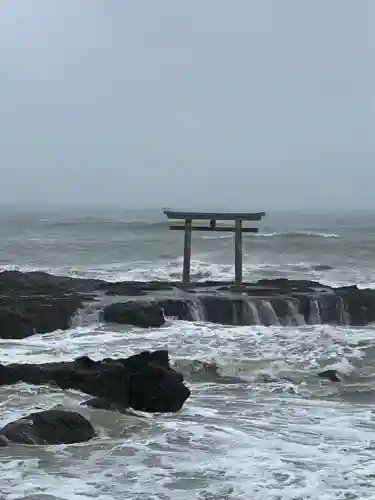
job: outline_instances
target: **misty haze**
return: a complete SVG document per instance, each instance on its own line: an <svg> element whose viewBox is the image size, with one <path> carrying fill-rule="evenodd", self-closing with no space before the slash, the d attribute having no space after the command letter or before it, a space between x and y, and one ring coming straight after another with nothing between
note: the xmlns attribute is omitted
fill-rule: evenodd
<svg viewBox="0 0 375 500"><path fill-rule="evenodd" d="M215 0L182 2L163 0L128 2L121 0L2 0L0 22L0 171L2 187L1 203L15 205L117 205L126 207L207 206L244 207L249 210L300 209L374 208L374 94L375 4L370 0L354 3L348 0L304 2L290 1Z"/></svg>

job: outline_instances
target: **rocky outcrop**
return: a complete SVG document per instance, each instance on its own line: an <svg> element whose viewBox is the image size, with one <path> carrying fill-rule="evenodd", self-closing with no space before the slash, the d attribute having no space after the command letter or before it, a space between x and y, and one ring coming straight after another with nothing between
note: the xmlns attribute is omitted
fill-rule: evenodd
<svg viewBox="0 0 375 500"><path fill-rule="evenodd" d="M0 296L6 295L15 297L18 296L34 296L36 295L54 297L61 297L71 293L89 294L98 288L102 282L99 280L83 279L52 275L41 271L25 272L15 271L4 271L0 273Z"/></svg>
<svg viewBox="0 0 375 500"><path fill-rule="evenodd" d="M131 325L148 328L149 327L159 327L165 325L165 320L163 310L156 302L139 300L138 301L130 300L125 302L117 302L104 307L102 314L103 320L109 323L113 323Z"/></svg>
<svg viewBox="0 0 375 500"><path fill-rule="evenodd" d="M228 282L208 282L192 284L188 292L182 292L179 283L146 282L124 282L99 285L100 289L113 296L125 294L135 296L144 293L164 310L164 315L187 321L206 321L229 325L263 325L267 326L276 325L284 326L310 324L329 324L361 326L375 321L375 290L363 290L353 287L333 288L313 281L303 280L282 279L261 280L257 282L244 284L240 291L234 289L233 284Z"/></svg>
<svg viewBox="0 0 375 500"><path fill-rule="evenodd" d="M91 423L81 415L75 412L58 410L47 410L30 414L6 425L0 431L0 446L6 446L13 443L32 445L49 445L70 444L84 442L91 440L96 435L95 430Z"/></svg>
<svg viewBox="0 0 375 500"><path fill-rule="evenodd" d="M147 327L157 327L165 323L164 315L188 321L206 321L229 325L279 325L283 326L326 323L331 324L361 326L375 322L375 290L361 290L356 287L331 288L314 281L281 279L264 280L244 284L240 291L234 290L232 282L212 282L192 283L188 292L182 290L179 282L129 282L108 283L103 281L53 276L42 272L23 273L16 271L0 272L0 337L17 339L26 337L34 332L41 333L68 328L71 316L82 307L92 307L96 310L103 310L101 317L103 321Z"/></svg>
<svg viewBox="0 0 375 500"><path fill-rule="evenodd" d="M4 339L22 339L27 337L36 333L46 333L61 329L65 330L69 328L71 323L71 319L74 314L82 305L82 300L78 295L73 293L64 297L48 297L36 295L32 295L25 297L20 297L4 296L0 297L0 337Z"/></svg>
<svg viewBox="0 0 375 500"><path fill-rule="evenodd" d="M101 361L95 361L87 357L82 357L70 362L62 362L39 364L18 364L0 365L0 385L9 385L21 382L37 385L44 384L53 384L65 390L70 389L75 389L97 398L101 398L122 408L130 407L136 410L148 412L178 412L190 395L190 390L184 384L182 375L170 367L168 351L145 351L127 358L121 359L105 359Z"/></svg>
<svg viewBox="0 0 375 500"><path fill-rule="evenodd" d="M79 293L79 286L76 288L68 286L69 279L59 278L43 273L23 273L16 271L5 271L0 274L0 337L7 339L23 339L35 333L45 333L60 329L64 330L70 327L71 316L83 305L83 295Z"/></svg>

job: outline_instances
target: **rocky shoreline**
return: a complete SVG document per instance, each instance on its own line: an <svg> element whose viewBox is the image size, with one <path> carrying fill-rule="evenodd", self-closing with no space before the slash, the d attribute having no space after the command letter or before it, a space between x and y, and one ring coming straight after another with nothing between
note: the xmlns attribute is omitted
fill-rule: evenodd
<svg viewBox="0 0 375 500"><path fill-rule="evenodd" d="M133 282L129 281L112 283L96 280L55 276L42 272L3 271L0 275L0 339L22 339L34 334L68 329L75 314L87 310L97 310L104 322L126 324L142 327L157 327L165 324L165 316L188 321L205 321L227 325L296 325L325 323L340 325L363 326L375 321L375 290L364 290L353 287L334 288L310 281L281 279L267 280L244 284L241 291L235 291L231 283L209 281L192 284L189 291L182 290L179 282Z"/></svg>
<svg viewBox="0 0 375 500"><path fill-rule="evenodd" d="M88 310L96 310L103 322L137 326L142 328L161 327L169 316L188 321L202 320L230 325L294 325L324 323L358 326L366 325L375 321L375 290L361 290L356 287L332 288L315 282L280 279L244 284L241 291L233 290L232 284L208 282L192 284L190 291L184 291L178 282L127 282L109 283L104 281L56 276L40 272L3 271L0 275L0 339L23 339L32 335L68 329L77 315ZM0 386L11 385L22 382L34 385L53 385L65 390L74 389L93 397L82 404L92 408L123 412L129 408L150 413L178 412L191 394L184 382L182 374L171 368L167 351L145 351L124 359L104 359L98 362L83 356L72 361L40 364L0 364ZM95 430L89 421L78 413L64 410L44 410L9 423L0 430L0 446L6 446L13 442L25 444L47 444L72 443L90 440L96 436ZM317 375L332 382L341 381L335 370L327 370Z"/></svg>

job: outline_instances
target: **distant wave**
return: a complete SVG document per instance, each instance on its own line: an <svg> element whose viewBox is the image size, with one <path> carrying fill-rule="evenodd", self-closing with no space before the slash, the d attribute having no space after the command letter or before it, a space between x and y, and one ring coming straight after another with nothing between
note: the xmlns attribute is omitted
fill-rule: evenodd
<svg viewBox="0 0 375 500"><path fill-rule="evenodd" d="M99 217L81 217L66 219L50 218L52 219L39 219L37 224L45 228L68 229L93 229L109 231L112 230L119 230L123 231L127 229L133 231L168 230L168 223L167 219L151 220L124 219L98 216ZM293 238L340 238L340 234L320 231L304 230L299 230L295 231L277 231L253 233L249 235L264 238L272 237ZM233 238L233 234L221 234L215 233L213 234L201 234L202 239L220 239Z"/></svg>
<svg viewBox="0 0 375 500"><path fill-rule="evenodd" d="M330 233L310 231L294 231L290 232L277 232L261 233L263 232L256 233L252 233L251 236L263 237L267 238L272 237L295 238L307 237L308 238L340 238L340 235L335 233ZM223 235L215 233L217 234L203 235L202 238L205 239L222 239L233 238L233 234L225 234Z"/></svg>
<svg viewBox="0 0 375 500"><path fill-rule="evenodd" d="M168 229L168 225L167 221L125 221L109 219L87 218L81 218L83 219L67 220L40 220L39 223L44 226L47 227L70 228L85 227L104 229L114 229L119 228L123 229L126 228L136 230L143 230L141 229L149 230L153 228L164 228Z"/></svg>
<svg viewBox="0 0 375 500"><path fill-rule="evenodd" d="M262 233L258 233L258 236L263 237L275 237L279 236L289 238L309 237L320 238L340 238L340 235L335 233L330 233L310 231L294 231L290 232L278 232Z"/></svg>

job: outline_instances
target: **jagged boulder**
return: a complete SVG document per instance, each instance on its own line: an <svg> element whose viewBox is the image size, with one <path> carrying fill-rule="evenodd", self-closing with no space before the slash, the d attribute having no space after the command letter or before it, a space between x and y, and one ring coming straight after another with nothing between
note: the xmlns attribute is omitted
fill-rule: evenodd
<svg viewBox="0 0 375 500"><path fill-rule="evenodd" d="M101 361L95 361L85 356L70 362L62 362L39 364L18 364L0 365L0 385L9 385L21 382L32 384L53 384L65 390L74 389L90 395L96 398L102 398L122 408L132 407L133 409L148 412L178 412L190 395L190 390L184 384L182 375L170 367L168 351L152 351L144 351L128 358L120 359L107 358Z"/></svg>
<svg viewBox="0 0 375 500"><path fill-rule="evenodd" d="M165 320L163 310L157 303L152 301L131 300L129 301L113 303L105 307L102 312L102 317L105 322L130 325L148 328L149 327L159 327L165 325Z"/></svg>
<svg viewBox="0 0 375 500"><path fill-rule="evenodd" d="M48 445L68 444L84 442L91 440L96 435L94 427L88 420L78 413L69 411L57 410L47 410L30 414L6 425L0 431L0 446L5 446L12 443L16 443L32 445Z"/></svg>

